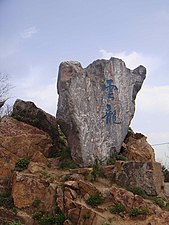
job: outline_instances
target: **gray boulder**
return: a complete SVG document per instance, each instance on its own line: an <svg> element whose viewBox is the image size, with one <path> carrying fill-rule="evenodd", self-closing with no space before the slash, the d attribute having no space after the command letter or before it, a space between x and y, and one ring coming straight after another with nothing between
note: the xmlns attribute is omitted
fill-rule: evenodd
<svg viewBox="0 0 169 225"><path fill-rule="evenodd" d="M86 166L94 164L96 159L104 163L109 159L114 152L119 152L122 144L127 134L130 123L134 115L135 107L135 99L137 94L140 89L145 78L146 71L145 67L140 66L133 70L126 68L125 63L121 60L116 58L112 58L109 60L97 60L84 69L79 62L62 62L59 68L58 83L57 85L59 97L57 114L56 116L57 120L60 125L62 130L67 137L69 145L71 149L72 158L82 166Z"/></svg>

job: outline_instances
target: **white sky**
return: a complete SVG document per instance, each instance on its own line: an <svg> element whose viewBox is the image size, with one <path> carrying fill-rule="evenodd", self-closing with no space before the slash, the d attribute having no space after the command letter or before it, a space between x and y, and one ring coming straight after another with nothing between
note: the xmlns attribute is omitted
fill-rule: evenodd
<svg viewBox="0 0 169 225"><path fill-rule="evenodd" d="M10 74L12 86L15 86L11 94L13 102L17 98L34 101L38 106L52 114L55 115L56 111L57 97L55 87L59 64L63 61L70 60L80 61L85 68L89 63L99 58L109 58L113 55L124 60L127 66L131 69L135 68L141 64L147 67L148 72L146 80L136 100L136 113L132 123L132 127L135 132L141 132L148 137L148 141L152 144L169 142L169 76L168 72L169 58L169 0L144 0L140 1L132 0L64 0L60 1L54 0L0 0L0 72ZM157 159L164 162L168 159L169 153L169 145L155 146Z"/></svg>

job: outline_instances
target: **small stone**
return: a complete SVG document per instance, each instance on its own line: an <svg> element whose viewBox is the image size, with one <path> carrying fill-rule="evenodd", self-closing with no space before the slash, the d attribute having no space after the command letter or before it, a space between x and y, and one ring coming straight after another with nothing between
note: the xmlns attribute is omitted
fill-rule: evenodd
<svg viewBox="0 0 169 225"><path fill-rule="evenodd" d="M64 212L64 196L63 191L61 187L58 187L57 190L57 200L56 198L57 205L63 214Z"/></svg>
<svg viewBox="0 0 169 225"><path fill-rule="evenodd" d="M93 223L94 218L96 214L97 213L95 213L91 210L86 208L86 207L83 206L81 209L79 218L78 223L78 225L92 225Z"/></svg>
<svg viewBox="0 0 169 225"><path fill-rule="evenodd" d="M22 219L20 220L22 220L24 224L29 225L34 225L34 221L31 216L26 213L27 212L22 211L18 211L17 214L18 217Z"/></svg>
<svg viewBox="0 0 169 225"><path fill-rule="evenodd" d="M88 182L80 180L78 183L79 187L80 190L83 195L87 193L87 194L92 195L100 192L99 191L99 190L92 184Z"/></svg>
<svg viewBox="0 0 169 225"><path fill-rule="evenodd" d="M64 225L72 225L72 224L69 220L65 220L63 224Z"/></svg>
<svg viewBox="0 0 169 225"><path fill-rule="evenodd" d="M80 209L78 208L72 208L74 209L70 209L68 212L68 219L73 223L77 224L79 219L80 211Z"/></svg>
<svg viewBox="0 0 169 225"><path fill-rule="evenodd" d="M78 182L76 181L66 181L65 180L64 185L71 188L75 190L79 189Z"/></svg>

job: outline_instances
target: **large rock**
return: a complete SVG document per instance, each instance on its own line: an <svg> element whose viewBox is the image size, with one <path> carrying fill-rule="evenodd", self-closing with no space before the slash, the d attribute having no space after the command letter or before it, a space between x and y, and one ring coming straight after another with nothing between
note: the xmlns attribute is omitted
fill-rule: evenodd
<svg viewBox="0 0 169 225"><path fill-rule="evenodd" d="M7 118L3 118L0 122L0 191L2 191L7 188L9 187L10 182L10 178L15 167L16 162L20 159L23 158L30 158L34 155L33 160L36 161L34 160L39 157L37 155L39 151L40 153L38 154L42 154L48 157L50 154L52 145L52 141L49 135L46 133L34 127L19 121L15 120L14 118L8 117Z"/></svg>
<svg viewBox="0 0 169 225"><path fill-rule="evenodd" d="M142 65L132 71L126 67L123 61L112 57L110 60L97 60L84 69L82 67L78 62L62 62L59 68L58 85L57 83L59 98L57 116L56 115L57 120L68 139L73 159L83 166L94 164L96 158L105 163L114 151L119 152L122 144L128 131L129 125L134 114L135 108L135 103L134 103L137 93L140 89L145 78L146 70Z"/></svg>
<svg viewBox="0 0 169 225"><path fill-rule="evenodd" d="M164 178L162 173L161 164L159 163L153 162L155 163L149 162L138 162L130 161L126 162L120 161L116 161L114 169L114 174L115 178L114 178L117 185L127 188L131 188L138 187L142 189L146 192L147 195L154 196L158 195L163 191L164 183Z"/></svg>
<svg viewBox="0 0 169 225"><path fill-rule="evenodd" d="M12 116L18 120L26 123L36 127L40 129L49 134L50 137L52 138L55 149L53 150L53 154L56 154L57 150L61 147L60 144L60 140L58 128L58 125L55 117L47 113L41 109L37 107L34 103L30 101L26 101L20 100L18 98L14 104L13 109Z"/></svg>
<svg viewBox="0 0 169 225"><path fill-rule="evenodd" d="M43 153L47 158L50 154L50 153L52 146L52 141L49 135L46 133L40 130L39 129L24 123L16 120L14 118L8 117L7 118L3 118L0 123L0 146L5 149L6 149L6 153L10 152L10 153L15 155L20 158L28 157L28 158L33 156L35 152L39 151Z"/></svg>
<svg viewBox="0 0 169 225"><path fill-rule="evenodd" d="M39 204L38 208L47 212L51 212L54 210L55 204L55 193L56 195L55 189L56 187L45 180L41 178L40 178L36 175L25 173L15 172L13 176L12 187L12 195L14 202L15 207L19 208L20 209L28 207L32 207L34 203L37 199L40 200L40 204Z"/></svg>
<svg viewBox="0 0 169 225"><path fill-rule="evenodd" d="M122 148L124 152L123 153L127 158L127 159L131 161L148 162L155 162L155 154L153 149L149 143L147 141L147 136L146 138L143 134L139 133L134 134L133 132L129 131L126 137Z"/></svg>

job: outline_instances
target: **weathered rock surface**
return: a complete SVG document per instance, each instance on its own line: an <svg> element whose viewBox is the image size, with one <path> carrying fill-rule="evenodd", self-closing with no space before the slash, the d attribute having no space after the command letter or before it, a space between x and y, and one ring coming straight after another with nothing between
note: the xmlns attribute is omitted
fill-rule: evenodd
<svg viewBox="0 0 169 225"><path fill-rule="evenodd" d="M137 187L141 188L145 191L147 195L155 195L155 196L159 194L163 191L164 183L163 175L162 173L161 164L156 162L153 163L149 162L138 162L130 161L126 162L120 161L116 161L114 169L115 181L118 185L127 188L132 188Z"/></svg>
<svg viewBox="0 0 169 225"><path fill-rule="evenodd" d="M155 162L155 154L153 149L151 146L147 141L147 139L143 134L139 133L134 134L133 132L129 131L122 146L123 146L123 153L127 158L127 159L131 161L148 162Z"/></svg>
<svg viewBox="0 0 169 225"><path fill-rule="evenodd" d="M41 200L40 201L40 205L38 207L39 209L44 210L47 212L52 212L53 209L54 211L55 203L55 189L56 187L51 184L43 179L38 177L37 175L30 174L18 172L15 172L12 183L12 195L14 202L15 207L19 208L20 209L28 207L31 207L36 200L37 199Z"/></svg>
<svg viewBox="0 0 169 225"><path fill-rule="evenodd" d="M29 157L33 156L34 153L38 151L42 152L45 156L49 156L51 147L52 147L52 141L48 134L40 130L39 129L24 123L16 120L14 118L8 117L7 118L3 118L0 123L0 146L6 150L7 155L8 151L12 154L16 155L16 156L21 158L25 157Z"/></svg>
<svg viewBox="0 0 169 225"><path fill-rule="evenodd" d="M48 134L34 127L24 123L16 120L10 117L6 117L8 118L3 118L0 122L0 191L5 191L5 189L9 187L10 179L16 163L19 159L24 158L28 158L33 156L33 160L36 161L41 157L41 161L43 157L43 162L45 162L45 159L43 155L48 156L50 155L52 145L52 141Z"/></svg>
<svg viewBox="0 0 169 225"><path fill-rule="evenodd" d="M9 210L3 207L0 207L0 223L1 225L5 224L9 224L13 222L14 221L18 221L20 218L11 210Z"/></svg>
<svg viewBox="0 0 169 225"><path fill-rule="evenodd" d="M68 139L72 154L73 159L82 165L89 165L94 164L96 158L103 162L109 158L114 151L119 152L122 144L127 134L130 122L133 117L135 109L135 103L134 103L137 93L140 89L145 78L146 70L142 65L132 71L127 68L122 60L114 58L109 59L111 60L97 60L84 69L81 66L79 62L67 62L61 63L59 70L58 85L59 101L58 103L57 120Z"/></svg>
<svg viewBox="0 0 169 225"><path fill-rule="evenodd" d="M25 101L17 99L13 107L13 111L12 116L13 117L20 121L24 122L40 129L49 134L49 135L53 141L53 142L55 149L53 149L53 154L56 154L60 147L60 140L58 128L58 125L55 117L47 113L41 109L37 107L34 103L30 101Z"/></svg>
<svg viewBox="0 0 169 225"><path fill-rule="evenodd" d="M83 181L79 180L79 182L75 181L76 187L73 185L73 181L66 181L63 186L57 189L57 204L61 210L66 216L65 225L74 224L80 225L81 224L102 225L107 223L113 225L119 224L120 225L136 225L134 224L141 225L147 224L145 225L153 224L157 225L162 224L167 224L168 220L169 212L166 212L157 205L153 203L153 201L145 199L139 195L135 195L123 188L120 188L113 184L111 187L104 187L106 186L99 183L95 183L95 193L99 193L103 198L103 202L99 205L97 207L93 208L85 202L84 188L86 185L86 193L89 193L88 197L94 194L93 189L91 193L89 185L94 185L87 181ZM125 214L114 215L110 213L110 209L120 203L126 208ZM133 208L137 208L139 210L148 210L148 215L143 214L134 219L129 216L131 211ZM80 183L83 182L83 185Z"/></svg>

